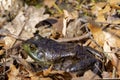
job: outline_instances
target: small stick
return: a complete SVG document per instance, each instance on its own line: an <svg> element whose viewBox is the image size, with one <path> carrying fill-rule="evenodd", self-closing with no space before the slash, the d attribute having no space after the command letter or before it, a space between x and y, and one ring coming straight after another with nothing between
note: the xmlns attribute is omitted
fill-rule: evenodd
<svg viewBox="0 0 120 80"><path fill-rule="evenodd" d="M86 34L78 37L70 38L64 38L56 40L54 41L60 42L64 42L77 41L82 40L86 38L89 38L90 34L88 33Z"/></svg>

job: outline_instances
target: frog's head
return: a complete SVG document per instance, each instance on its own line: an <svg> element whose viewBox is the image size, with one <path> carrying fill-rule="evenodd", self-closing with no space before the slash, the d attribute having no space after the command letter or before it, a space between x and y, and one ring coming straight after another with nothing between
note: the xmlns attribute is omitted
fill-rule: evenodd
<svg viewBox="0 0 120 80"><path fill-rule="evenodd" d="M34 39L32 42L28 40L29 41L24 42L22 45L23 50L34 60L40 62L42 64L47 64L47 61L45 57L45 53L43 51L39 50L39 48L35 42L34 43Z"/></svg>
<svg viewBox="0 0 120 80"><path fill-rule="evenodd" d="M38 51L39 46L39 42L42 37L38 35L35 36L27 40L22 43L22 47L25 51L27 53L32 53L30 52L35 53Z"/></svg>

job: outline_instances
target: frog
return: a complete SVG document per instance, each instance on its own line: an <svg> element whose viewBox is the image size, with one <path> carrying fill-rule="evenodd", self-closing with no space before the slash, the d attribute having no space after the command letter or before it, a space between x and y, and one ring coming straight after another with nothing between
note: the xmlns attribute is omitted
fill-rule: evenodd
<svg viewBox="0 0 120 80"><path fill-rule="evenodd" d="M35 61L39 63L41 66L46 67L46 66L49 67L50 65L54 65L54 69L61 70L63 70L67 72L77 72L77 75L80 76L84 74L87 70L92 70L93 72L101 77L103 76L101 76L103 64L101 60L102 60L102 55L99 54L101 53L96 50L90 47L86 46L82 46L76 43L69 43L65 42L67 43L58 42L54 40L44 37L41 37L43 36L37 34L33 37L23 42L22 47L25 52ZM58 69L58 65L60 65L60 66ZM99 56L99 60L98 58Z"/></svg>

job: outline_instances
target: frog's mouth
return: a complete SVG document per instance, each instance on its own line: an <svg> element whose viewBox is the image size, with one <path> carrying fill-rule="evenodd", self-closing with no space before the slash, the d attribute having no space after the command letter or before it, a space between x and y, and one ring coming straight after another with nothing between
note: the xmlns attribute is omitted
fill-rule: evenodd
<svg viewBox="0 0 120 80"><path fill-rule="evenodd" d="M23 48L25 51L34 60L41 63L41 64L48 64L46 58L45 58L45 55L43 57L40 58L40 57L38 57L38 54L39 54L39 50L37 49L37 47L33 47L31 48L31 44L28 44L26 43L22 45ZM43 54L44 54L44 53Z"/></svg>

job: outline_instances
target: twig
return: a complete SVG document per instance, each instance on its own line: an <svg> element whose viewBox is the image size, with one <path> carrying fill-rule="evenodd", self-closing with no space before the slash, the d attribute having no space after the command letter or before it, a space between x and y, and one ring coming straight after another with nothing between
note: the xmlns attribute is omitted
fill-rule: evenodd
<svg viewBox="0 0 120 80"><path fill-rule="evenodd" d="M63 14L62 10L54 3L53 4L56 9L57 9L60 14Z"/></svg>
<svg viewBox="0 0 120 80"><path fill-rule="evenodd" d="M90 38L89 37L90 34L88 33L86 34L78 37L70 38L66 38L55 40L55 41L60 42L64 42L77 41L82 40L86 38Z"/></svg>

